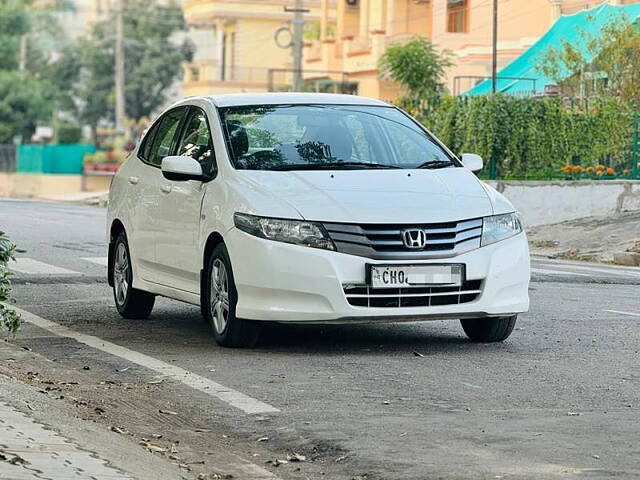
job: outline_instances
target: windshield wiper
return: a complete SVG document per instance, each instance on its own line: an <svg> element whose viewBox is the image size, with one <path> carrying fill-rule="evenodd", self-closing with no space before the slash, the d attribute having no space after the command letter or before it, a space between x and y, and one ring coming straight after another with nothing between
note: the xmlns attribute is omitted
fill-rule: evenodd
<svg viewBox="0 0 640 480"><path fill-rule="evenodd" d="M415 167L417 169L432 169L443 168L455 165L453 161L447 160L429 160Z"/></svg>
<svg viewBox="0 0 640 480"><path fill-rule="evenodd" d="M283 165L273 167L271 170L281 170L285 171L290 170L314 170L337 169L363 168L386 169L397 169L402 168L397 166L376 163L362 162L325 162L323 163L307 163Z"/></svg>

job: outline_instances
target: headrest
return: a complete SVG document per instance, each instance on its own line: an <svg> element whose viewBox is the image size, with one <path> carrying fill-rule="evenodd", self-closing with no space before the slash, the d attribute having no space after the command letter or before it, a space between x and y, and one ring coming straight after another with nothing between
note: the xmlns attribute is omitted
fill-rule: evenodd
<svg viewBox="0 0 640 480"><path fill-rule="evenodd" d="M248 137L246 129L240 121L235 120L231 120L226 122L229 139L233 153L236 158L244 155L248 152L249 144Z"/></svg>

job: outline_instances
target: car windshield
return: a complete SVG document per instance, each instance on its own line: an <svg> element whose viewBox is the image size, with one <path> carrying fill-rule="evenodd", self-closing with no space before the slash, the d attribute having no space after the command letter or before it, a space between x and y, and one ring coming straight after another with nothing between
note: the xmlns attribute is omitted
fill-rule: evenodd
<svg viewBox="0 0 640 480"><path fill-rule="evenodd" d="M380 106L331 105L264 105L220 108L221 118L231 160L236 169L265 170L387 169L443 168L458 166L446 151L441 148L430 135L423 130L412 120L396 108Z"/></svg>

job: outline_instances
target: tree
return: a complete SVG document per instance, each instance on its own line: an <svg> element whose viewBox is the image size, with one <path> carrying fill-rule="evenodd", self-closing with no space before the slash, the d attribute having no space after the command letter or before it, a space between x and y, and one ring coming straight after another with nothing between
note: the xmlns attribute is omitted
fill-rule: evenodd
<svg viewBox="0 0 640 480"><path fill-rule="evenodd" d="M14 256L19 251L13 243L8 238L5 233L0 231L0 330L5 329L14 333L20 328L20 315L4 303L12 301L11 294L11 283L9 278L11 274L7 267L9 261L15 259Z"/></svg>
<svg viewBox="0 0 640 480"><path fill-rule="evenodd" d="M10 4L5 1L0 0L0 70L17 70L19 61L20 41L22 36L27 34L31 28L31 23L28 14L25 9L18 5Z"/></svg>
<svg viewBox="0 0 640 480"><path fill-rule="evenodd" d="M187 29L180 5L172 2L167 4L154 0L128 0L124 5L123 13L125 56L125 100L127 116L137 122L142 118L150 116L167 102L170 88L181 76L183 61L190 61L193 55L193 44L188 40L176 42L174 34ZM113 121L115 97L114 63L115 45L115 12L112 16L96 24L89 38L82 39L75 45L67 49L58 63L55 77L61 82L60 89L66 84L66 89L61 98L61 106L70 112L81 122L95 129L100 121Z"/></svg>
<svg viewBox="0 0 640 480"><path fill-rule="evenodd" d="M608 98L620 101L624 104L640 108L640 23L631 23L625 18L619 18L606 25L596 34L581 32L579 41L563 41L559 47L552 47L547 50L539 66L541 72L554 80L563 92L584 101L591 97Z"/></svg>
<svg viewBox="0 0 640 480"><path fill-rule="evenodd" d="M44 81L31 75L27 72L6 72L0 71L0 143L11 143L16 136L25 142L32 137L38 123L48 121L51 117L53 106L53 92L49 85Z"/></svg>
<svg viewBox="0 0 640 480"><path fill-rule="evenodd" d="M106 47L103 42L91 38L81 40L65 49L60 59L52 66L53 72L51 77L56 86L58 108L76 121L76 123L90 126L94 142L96 141L98 126L101 120L112 120L114 116L114 57L104 52Z"/></svg>
<svg viewBox="0 0 640 480"><path fill-rule="evenodd" d="M33 0L0 0L0 143L12 142L16 137L22 141L28 141L33 134L38 123L50 122L55 96L49 76L52 53L51 45L53 40L62 36L62 32L54 18L53 12L71 8L67 0L50 0L37 2Z"/></svg>
<svg viewBox="0 0 640 480"><path fill-rule="evenodd" d="M439 53L431 42L423 37L416 36L402 44L394 44L388 47L380 59L378 66L380 72L401 85L405 91L405 96L401 103L417 105L425 103L429 105L435 103L444 93L446 89L443 80L446 68L452 65L450 52L444 51Z"/></svg>

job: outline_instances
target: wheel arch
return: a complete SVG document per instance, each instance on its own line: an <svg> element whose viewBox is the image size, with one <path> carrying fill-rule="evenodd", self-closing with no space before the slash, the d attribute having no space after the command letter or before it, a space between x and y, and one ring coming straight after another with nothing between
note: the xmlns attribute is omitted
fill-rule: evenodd
<svg viewBox="0 0 640 480"><path fill-rule="evenodd" d="M200 274L200 289L201 299L204 291L206 287L206 281L207 281L205 272L212 253L215 248L219 245L225 243L223 236L218 232L216 231L209 234L205 243Z"/></svg>
<svg viewBox="0 0 640 480"><path fill-rule="evenodd" d="M108 265L107 278L109 286L113 286L113 266L114 244L116 239L121 232L126 232L124 225L121 220L116 218L112 221L109 232L108 258L107 265Z"/></svg>

